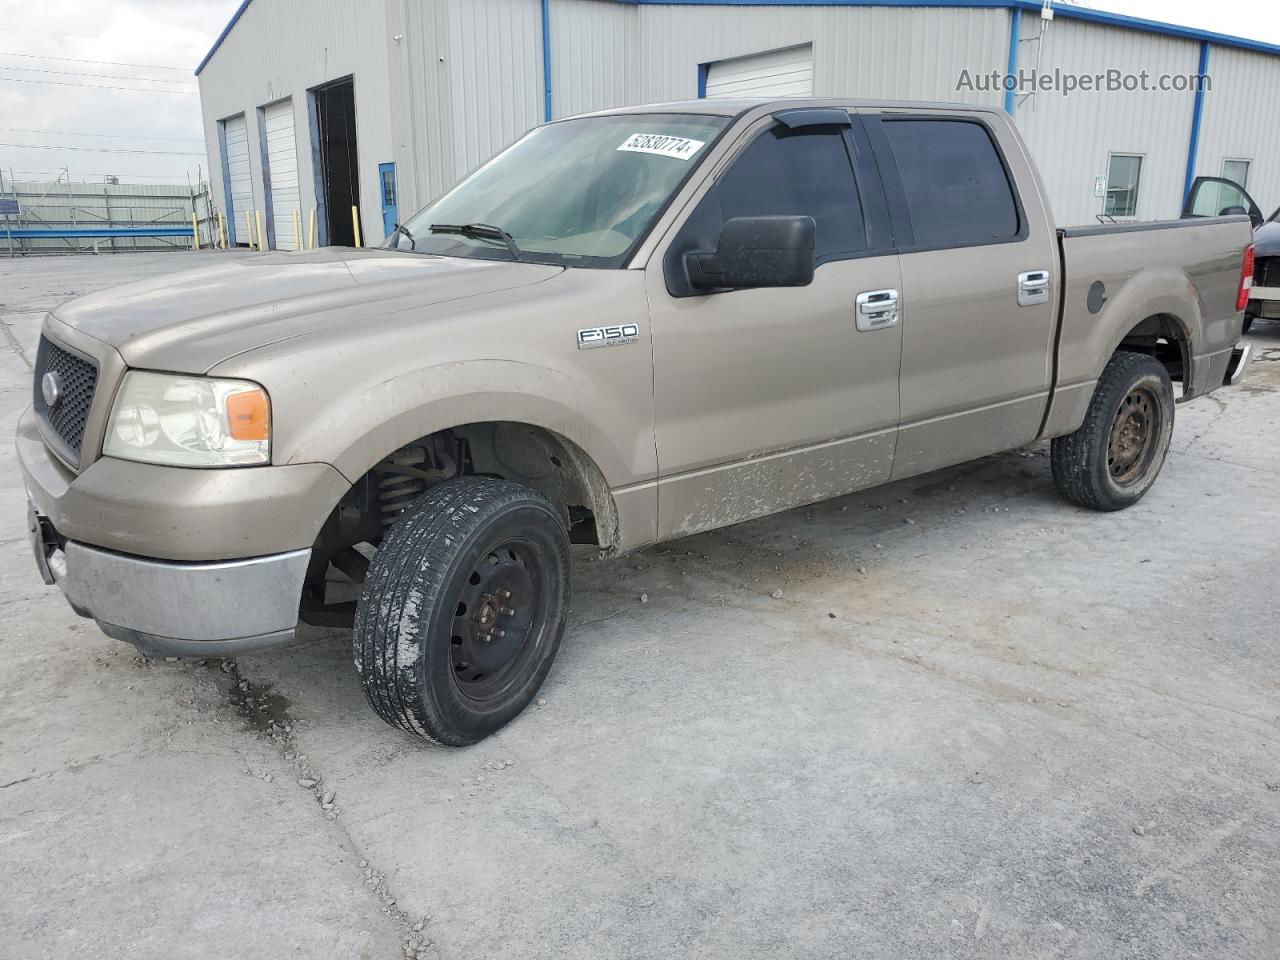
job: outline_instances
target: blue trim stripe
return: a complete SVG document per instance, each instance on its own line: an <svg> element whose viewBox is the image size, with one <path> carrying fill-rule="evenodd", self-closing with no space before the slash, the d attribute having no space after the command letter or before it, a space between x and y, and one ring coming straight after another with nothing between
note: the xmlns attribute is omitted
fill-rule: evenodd
<svg viewBox="0 0 1280 960"><path fill-rule="evenodd" d="M1190 191L1195 178L1195 172L1197 164L1199 143L1204 110L1205 93L1203 81L1198 85L1195 95L1183 195L1184 202ZM1202 77L1208 73L1211 44L1207 41L1202 41L1201 45L1198 72Z"/></svg>
<svg viewBox="0 0 1280 960"><path fill-rule="evenodd" d="M552 81L551 49L549 0L541 0L542 63L544 91L544 121L549 122L554 119L553 106Z"/></svg>
<svg viewBox="0 0 1280 960"><path fill-rule="evenodd" d="M710 63L702 63L698 65L697 78L697 99L706 99L707 85Z"/></svg>
<svg viewBox="0 0 1280 960"><path fill-rule="evenodd" d="M1017 9L1038 12L1042 5L1038 0L611 0L620 3L635 5L698 6L784 6L810 7L841 6L966 8L971 9ZM1242 49L1280 56L1280 46L1246 38L1074 6L1055 6L1055 15L1085 21ZM253 0L244 0L195 71L198 76L219 48ZM549 49L544 49L544 73L549 82ZM544 24L547 18L547 0L543 0Z"/></svg>
<svg viewBox="0 0 1280 960"><path fill-rule="evenodd" d="M1021 34L1021 19L1022 11L1019 7L1010 8L1010 34L1007 67L1006 75L1013 78L1018 73L1019 55L1019 49ZM1010 116L1014 115L1016 107L1016 89L1011 86L1005 90L1004 109Z"/></svg>

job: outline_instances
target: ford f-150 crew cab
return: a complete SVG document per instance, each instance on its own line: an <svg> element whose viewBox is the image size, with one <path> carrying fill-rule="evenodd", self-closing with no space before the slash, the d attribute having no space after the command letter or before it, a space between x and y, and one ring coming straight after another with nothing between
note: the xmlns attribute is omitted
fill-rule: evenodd
<svg viewBox="0 0 1280 960"><path fill-rule="evenodd" d="M1238 380L1248 359L1241 346L1247 216L1056 230L1027 149L1006 114L977 107L829 100L701 101L613 110L541 125L407 221L379 249L324 249L240 258L79 298L46 317L35 370L34 403L17 428L37 566L81 614L147 653L218 657L291 641L301 620L352 626L356 668L371 706L388 722L441 744L468 745L495 731L524 709L549 671L567 621L573 542L614 554L874 486L1051 437L1053 480L1070 501L1099 511L1128 507L1151 488L1168 451L1176 404ZM325 590L341 574L360 584L358 600L341 604Z"/></svg>

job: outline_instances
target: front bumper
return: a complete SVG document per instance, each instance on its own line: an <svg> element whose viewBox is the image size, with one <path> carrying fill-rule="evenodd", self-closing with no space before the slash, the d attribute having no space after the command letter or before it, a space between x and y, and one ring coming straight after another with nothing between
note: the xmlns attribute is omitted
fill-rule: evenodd
<svg viewBox="0 0 1280 960"><path fill-rule="evenodd" d="M311 552L309 548L230 562L184 563L137 557L62 539L49 521L30 506L28 516L29 536L39 572L46 583L57 584L76 613L95 620L106 635L130 642L145 654L172 656L220 656L259 650L293 641L300 599Z"/></svg>
<svg viewBox="0 0 1280 960"><path fill-rule="evenodd" d="M99 457L76 475L50 453L42 438L32 408L19 419L15 445L29 499L65 539L120 553L184 562L209 562L260 556L311 547L327 516L351 486L335 468L324 463L217 469L180 468Z"/></svg>

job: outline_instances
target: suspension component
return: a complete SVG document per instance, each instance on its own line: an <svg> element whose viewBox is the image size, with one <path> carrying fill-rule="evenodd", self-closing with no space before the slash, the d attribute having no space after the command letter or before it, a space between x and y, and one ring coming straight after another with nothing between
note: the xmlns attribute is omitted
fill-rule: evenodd
<svg viewBox="0 0 1280 960"><path fill-rule="evenodd" d="M378 504L383 529L389 529L408 506L426 491L431 469L433 465L425 447L414 445L402 448L374 468L377 478Z"/></svg>

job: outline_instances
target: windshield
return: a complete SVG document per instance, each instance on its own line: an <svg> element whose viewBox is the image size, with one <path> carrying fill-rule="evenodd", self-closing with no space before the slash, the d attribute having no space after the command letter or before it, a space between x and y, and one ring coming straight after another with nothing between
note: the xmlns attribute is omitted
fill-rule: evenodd
<svg viewBox="0 0 1280 960"><path fill-rule="evenodd" d="M391 248L451 256L518 259L575 266L618 267L730 120L726 117L672 114L629 114L568 120L538 127L411 218L386 241Z"/></svg>

